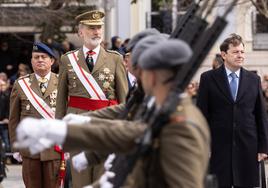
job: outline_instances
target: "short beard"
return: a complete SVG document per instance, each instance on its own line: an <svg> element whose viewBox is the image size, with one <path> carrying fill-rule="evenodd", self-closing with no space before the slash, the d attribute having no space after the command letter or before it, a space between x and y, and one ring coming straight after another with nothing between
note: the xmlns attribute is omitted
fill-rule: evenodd
<svg viewBox="0 0 268 188"><path fill-rule="evenodd" d="M102 38L86 38L85 40L85 44L96 47L99 45L100 45L100 44L102 40Z"/></svg>

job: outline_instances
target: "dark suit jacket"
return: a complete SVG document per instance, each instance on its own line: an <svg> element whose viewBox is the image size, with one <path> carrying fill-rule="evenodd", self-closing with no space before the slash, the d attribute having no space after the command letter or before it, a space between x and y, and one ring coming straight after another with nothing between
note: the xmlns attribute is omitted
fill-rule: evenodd
<svg viewBox="0 0 268 188"><path fill-rule="evenodd" d="M237 186L256 187L258 184L258 170L257 153L267 153L267 120L263 97L261 90L261 84L259 76L242 68L241 69L238 92L236 101L233 100L231 94L229 84L224 65L217 69L205 72L201 76L199 91L199 95L197 100L197 104L207 119L209 124L212 137L212 151L210 163L210 170L218 176L220 186L228 186L232 184Z"/></svg>

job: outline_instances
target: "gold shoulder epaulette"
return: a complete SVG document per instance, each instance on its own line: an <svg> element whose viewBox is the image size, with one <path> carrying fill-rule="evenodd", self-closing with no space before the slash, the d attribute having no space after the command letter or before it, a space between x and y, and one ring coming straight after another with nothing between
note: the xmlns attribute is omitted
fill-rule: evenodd
<svg viewBox="0 0 268 188"><path fill-rule="evenodd" d="M79 47L78 49L72 50L65 53L64 56L69 54L73 52L75 52L79 50Z"/></svg>
<svg viewBox="0 0 268 188"><path fill-rule="evenodd" d="M110 53L117 54L117 55L121 56L123 55L118 52L113 50L106 49L107 52Z"/></svg>
<svg viewBox="0 0 268 188"><path fill-rule="evenodd" d="M30 74L26 74L28 75L21 76L17 79L22 79L30 76Z"/></svg>

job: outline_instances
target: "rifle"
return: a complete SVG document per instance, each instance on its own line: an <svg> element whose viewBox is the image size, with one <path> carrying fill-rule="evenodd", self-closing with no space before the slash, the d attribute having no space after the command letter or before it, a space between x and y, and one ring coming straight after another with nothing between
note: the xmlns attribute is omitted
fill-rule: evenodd
<svg viewBox="0 0 268 188"><path fill-rule="evenodd" d="M183 40L189 44L192 48L194 45L196 40L195 40L198 36L198 35L204 31L208 24L207 22L201 19L197 16L200 5L201 0L197 3L193 1L189 8L189 9L186 14L182 17L180 21L172 33L171 32L170 38L179 38ZM143 100L145 95L143 90L140 85L141 84L135 84L135 85L129 92L127 98L126 107L122 114L121 114L117 117L120 119L129 119L129 113L133 110L138 106L142 104L142 106L138 112L138 117L145 111L146 107L146 100L144 103ZM194 32L192 33L188 31L190 31L197 31L199 32ZM203 8L208 4L203 5L203 6ZM208 2L208 0L205 1Z"/></svg>
<svg viewBox="0 0 268 188"><path fill-rule="evenodd" d="M232 2L222 17L218 16L210 27L207 30L206 28L208 24L205 19L202 19L192 15L191 16L186 23L187 19L183 19L180 26L176 29L174 30L180 33L173 33L171 37L175 36L181 39L186 41L192 48L194 53L189 62L182 67L177 73L174 86L166 99L164 104L161 109L154 108L154 105L150 105L149 109L147 109L145 114L142 118L143 122L147 123L148 127L137 143L136 151L131 155L126 156L127 160L126 168L115 168L114 170L115 174L120 173L120 176L116 176L113 182L115 182L114 187L120 187L125 181L129 173L131 173L136 163L139 158L145 156L151 150L152 146L152 140L158 136L162 129L169 121L169 115L175 111L177 106L180 102L180 94L184 92L185 89L198 69L215 42L227 24L224 18L232 9L237 0L233 0ZM189 34L191 32L190 38L183 38ZM179 27L182 27L183 24L185 30L181 30ZM193 8L189 11L197 11ZM120 172L115 171L116 169L122 171ZM192 5L192 7L196 7L198 5ZM217 3L215 1L213 4ZM210 9L208 12L212 11ZM188 17L190 16L186 15Z"/></svg>

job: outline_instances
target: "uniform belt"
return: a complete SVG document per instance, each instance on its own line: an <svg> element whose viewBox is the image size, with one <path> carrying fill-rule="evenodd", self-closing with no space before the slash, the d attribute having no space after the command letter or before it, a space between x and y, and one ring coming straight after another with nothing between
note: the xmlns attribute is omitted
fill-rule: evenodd
<svg viewBox="0 0 268 188"><path fill-rule="evenodd" d="M69 102L67 106L77 108L90 111L95 110L97 110L106 107L119 104L118 103L117 100L98 100L87 98L74 96L70 96Z"/></svg>

